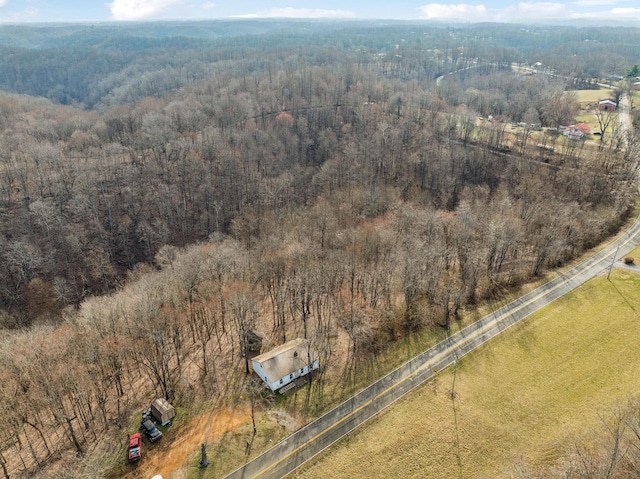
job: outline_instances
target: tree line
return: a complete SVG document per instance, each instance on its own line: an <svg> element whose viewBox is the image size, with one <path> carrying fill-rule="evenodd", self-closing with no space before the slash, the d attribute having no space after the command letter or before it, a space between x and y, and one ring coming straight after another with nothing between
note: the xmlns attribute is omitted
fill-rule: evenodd
<svg viewBox="0 0 640 479"><path fill-rule="evenodd" d="M264 71L293 52L303 51L308 64L318 66L330 64L346 54L360 66L376 69L404 80L413 79L422 80L442 72L452 71L472 61L498 65L542 62L543 68L584 83L613 74L622 75L637 64L639 29L593 28L499 25L443 25L424 22L418 23L372 21L368 22L268 21L231 20L187 23L168 22L128 25L51 25L33 26L7 25L0 34L0 90L45 97L62 104L101 109L118 104L136 102L147 96L160 96L224 71L240 66L245 72Z"/></svg>

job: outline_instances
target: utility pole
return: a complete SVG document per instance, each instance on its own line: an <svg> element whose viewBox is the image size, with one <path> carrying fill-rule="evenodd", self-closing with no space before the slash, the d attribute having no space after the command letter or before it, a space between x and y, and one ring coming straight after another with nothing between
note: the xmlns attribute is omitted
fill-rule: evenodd
<svg viewBox="0 0 640 479"><path fill-rule="evenodd" d="M610 266L609 271L607 275L607 280L609 280L610 275L616 259L618 251L620 247L620 245L619 243L614 254L612 262Z"/></svg>
<svg viewBox="0 0 640 479"><path fill-rule="evenodd" d="M458 356L457 352L454 351L454 355L455 359L453 364L454 366L453 381L450 395L452 400L455 401L456 396L455 389L455 385L457 373Z"/></svg>
<svg viewBox="0 0 640 479"><path fill-rule="evenodd" d="M208 467L209 463L208 459L207 458L206 447L207 447L206 443L202 443L204 444L201 444L201 455L200 468L204 468Z"/></svg>

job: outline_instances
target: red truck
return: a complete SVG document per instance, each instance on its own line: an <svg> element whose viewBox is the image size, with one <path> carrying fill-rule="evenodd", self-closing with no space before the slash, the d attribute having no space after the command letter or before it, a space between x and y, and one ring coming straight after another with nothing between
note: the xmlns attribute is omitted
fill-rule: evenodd
<svg viewBox="0 0 640 479"><path fill-rule="evenodd" d="M129 436L128 457L129 462L134 462L138 461L141 457L142 453L142 441L140 433L135 433Z"/></svg>

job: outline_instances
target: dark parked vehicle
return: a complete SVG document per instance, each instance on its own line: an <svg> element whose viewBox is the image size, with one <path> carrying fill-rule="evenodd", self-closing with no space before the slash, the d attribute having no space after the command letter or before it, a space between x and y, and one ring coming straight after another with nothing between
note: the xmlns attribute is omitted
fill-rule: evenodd
<svg viewBox="0 0 640 479"><path fill-rule="evenodd" d="M149 419L144 419L141 424L141 430L143 430L146 436L152 443L158 440L162 437L162 432L158 429L153 421Z"/></svg>
<svg viewBox="0 0 640 479"><path fill-rule="evenodd" d="M147 420L153 420L152 414L151 412L151 408L146 408L142 413L142 422L146 421Z"/></svg>

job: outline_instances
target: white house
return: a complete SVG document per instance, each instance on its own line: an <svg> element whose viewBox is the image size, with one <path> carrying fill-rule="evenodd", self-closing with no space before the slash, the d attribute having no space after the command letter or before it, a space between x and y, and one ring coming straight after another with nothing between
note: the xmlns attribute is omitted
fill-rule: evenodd
<svg viewBox="0 0 640 479"><path fill-rule="evenodd" d="M585 134L579 129L572 126L564 130L562 134L566 137L573 140L579 140L584 138Z"/></svg>
<svg viewBox="0 0 640 479"><path fill-rule="evenodd" d="M290 341L267 352L253 358L252 365L254 371L265 383L272 391L277 391L284 392L290 388L285 387L292 383L297 379L306 375L319 368L318 352L312 348L307 340L298 338Z"/></svg>

